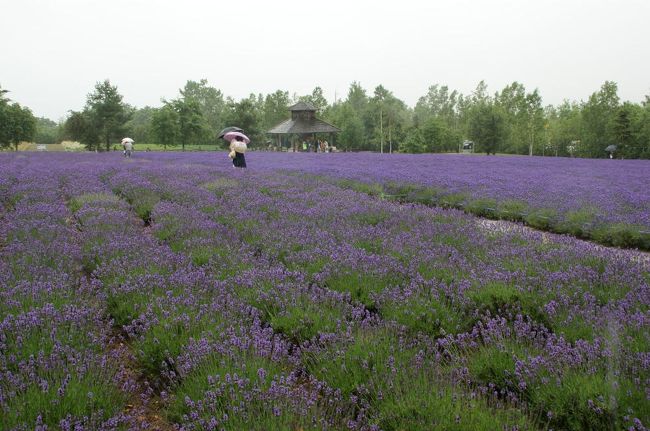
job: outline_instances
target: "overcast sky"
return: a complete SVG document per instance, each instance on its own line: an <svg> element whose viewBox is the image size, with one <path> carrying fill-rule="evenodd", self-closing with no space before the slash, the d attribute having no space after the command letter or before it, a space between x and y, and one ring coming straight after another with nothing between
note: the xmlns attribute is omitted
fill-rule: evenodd
<svg viewBox="0 0 650 431"><path fill-rule="evenodd" d="M320 86L329 102L346 97L350 84L356 80L371 94L380 83L412 107L433 83L444 85L469 95L481 79L486 81L490 94L517 80L530 91L538 87L545 104L559 104L563 100L584 101L607 80L616 81L621 99L640 103L650 92L650 0L331 0L325 1L303 0L158 0L0 0L0 87L10 90L9 98L31 108L35 115L59 120L70 110L82 110L87 95L98 81L109 79L119 90L126 102L137 107L161 105L160 98L173 98L188 80L208 79L209 84L238 100L252 93L267 94L279 89L303 95Z"/></svg>

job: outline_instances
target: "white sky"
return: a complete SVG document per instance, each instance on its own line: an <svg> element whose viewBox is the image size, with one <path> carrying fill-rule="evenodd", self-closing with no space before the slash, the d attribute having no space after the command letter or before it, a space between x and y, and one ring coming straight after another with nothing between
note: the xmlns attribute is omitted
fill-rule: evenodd
<svg viewBox="0 0 650 431"><path fill-rule="evenodd" d="M564 99L584 101L607 80L618 82L620 99L639 103L650 90L650 0L327 0L212 0L0 0L0 84L13 100L31 108L35 115L59 120L70 110L80 110L96 82L108 79L117 86L125 101L135 106L161 106L160 99L176 97L187 80L207 79L211 85L237 100L251 93L270 93L280 89L301 95L310 93L316 85L322 87L329 102L346 97L350 84L356 80L371 94L380 83L411 106L435 83L469 94L483 78L491 94L516 80L524 84L528 91L538 88L546 104L559 104Z"/></svg>

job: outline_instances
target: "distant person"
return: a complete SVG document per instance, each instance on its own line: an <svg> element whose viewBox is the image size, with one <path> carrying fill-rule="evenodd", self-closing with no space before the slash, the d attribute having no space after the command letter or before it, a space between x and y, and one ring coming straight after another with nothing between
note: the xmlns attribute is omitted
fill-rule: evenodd
<svg viewBox="0 0 650 431"><path fill-rule="evenodd" d="M247 148L246 144L243 137L238 135L233 138L230 144L230 151L229 156L232 160L234 168L247 168L244 154Z"/></svg>
<svg viewBox="0 0 650 431"><path fill-rule="evenodd" d="M129 140L130 141L125 141L124 146L124 155L125 157L130 158L132 153L133 147L133 142Z"/></svg>
<svg viewBox="0 0 650 431"><path fill-rule="evenodd" d="M123 156L126 157L131 157L131 153L133 149L133 146L134 140L128 137L126 137L122 139L121 144L123 148Z"/></svg>

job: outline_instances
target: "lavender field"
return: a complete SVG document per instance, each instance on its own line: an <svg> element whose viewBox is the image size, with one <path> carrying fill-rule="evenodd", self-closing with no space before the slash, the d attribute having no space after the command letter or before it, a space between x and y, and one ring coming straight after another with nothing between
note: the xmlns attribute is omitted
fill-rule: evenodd
<svg viewBox="0 0 650 431"><path fill-rule="evenodd" d="M424 155L360 153L323 155L303 153L294 154L270 153L261 157L258 164L271 169L297 169L315 175L350 180L371 186L367 191L387 194L418 202L463 209L471 213L491 218L521 221L538 228L593 239L605 244L650 249L650 163L646 160L620 160L537 157L502 157L435 154Z"/></svg>
<svg viewBox="0 0 650 431"><path fill-rule="evenodd" d="M534 230L514 223L486 220L457 209L382 198L398 185L413 184L439 189L441 195L494 200L524 202L528 213L540 208L567 218L586 207L594 211L583 222L649 227L647 162L509 159L468 157L250 153L246 171L232 169L224 153L170 154L137 153L129 161L116 154L0 154L0 429L5 430L495 430L646 430L650 421L650 256L642 251L602 247L573 237Z"/></svg>

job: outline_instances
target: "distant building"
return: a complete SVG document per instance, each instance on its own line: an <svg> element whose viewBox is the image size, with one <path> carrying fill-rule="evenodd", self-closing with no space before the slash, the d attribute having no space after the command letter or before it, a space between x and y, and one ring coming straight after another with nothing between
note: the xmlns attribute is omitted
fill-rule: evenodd
<svg viewBox="0 0 650 431"><path fill-rule="evenodd" d="M279 147L283 147L282 138L290 139L291 137L295 141L303 141L310 140L314 142L316 138L316 134L327 134L330 145L333 145L334 137L336 133L340 132L340 129L324 121L315 117L316 108L310 104L305 102L299 102L288 108L291 113L291 118L280 123L267 131L267 134L274 135ZM295 142L294 143L294 149L296 149Z"/></svg>

